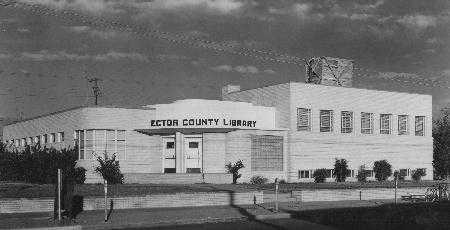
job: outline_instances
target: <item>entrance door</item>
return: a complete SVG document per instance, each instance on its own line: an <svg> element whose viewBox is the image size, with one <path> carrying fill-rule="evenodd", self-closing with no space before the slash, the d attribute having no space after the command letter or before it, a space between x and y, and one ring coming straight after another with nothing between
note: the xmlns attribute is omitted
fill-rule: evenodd
<svg viewBox="0 0 450 230"><path fill-rule="evenodd" d="M165 137L167 138L163 138L163 148L164 160L163 164L164 168L164 173L175 173L176 171L176 161L175 142L175 138L171 137Z"/></svg>
<svg viewBox="0 0 450 230"><path fill-rule="evenodd" d="M202 165L202 138L185 138L185 142L184 140L185 146L184 150L185 152L185 159L186 173L201 173Z"/></svg>

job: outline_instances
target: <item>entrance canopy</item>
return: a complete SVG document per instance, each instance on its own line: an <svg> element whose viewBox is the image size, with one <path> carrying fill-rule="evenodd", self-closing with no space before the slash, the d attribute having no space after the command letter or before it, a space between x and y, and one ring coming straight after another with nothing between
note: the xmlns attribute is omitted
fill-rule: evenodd
<svg viewBox="0 0 450 230"><path fill-rule="evenodd" d="M211 133L224 133L234 131L238 129L236 128L162 128L158 129L138 129L134 130L144 134L151 135L169 135L174 134L178 132L185 134L190 134Z"/></svg>

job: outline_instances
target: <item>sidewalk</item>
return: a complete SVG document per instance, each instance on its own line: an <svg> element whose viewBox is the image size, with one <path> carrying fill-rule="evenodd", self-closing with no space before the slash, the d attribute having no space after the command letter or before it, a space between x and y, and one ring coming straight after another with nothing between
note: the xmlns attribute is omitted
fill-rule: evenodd
<svg viewBox="0 0 450 230"><path fill-rule="evenodd" d="M244 206L221 206L178 208L140 209L114 210L113 211L108 222L104 223L104 211L85 211L78 215L76 220L73 222L66 221L62 224L56 224L50 217L50 213L3 214L0 214L0 229L23 228L44 228L60 226L72 226L77 225L82 227L82 229L111 229L165 226L201 223L224 222L236 220L282 218L289 218L288 211L293 210L305 210L329 208L348 207L375 206L387 202L385 201L341 201L339 202L326 202L286 203L280 203L279 206L280 213L273 212L274 204L270 203L259 206L246 205Z"/></svg>

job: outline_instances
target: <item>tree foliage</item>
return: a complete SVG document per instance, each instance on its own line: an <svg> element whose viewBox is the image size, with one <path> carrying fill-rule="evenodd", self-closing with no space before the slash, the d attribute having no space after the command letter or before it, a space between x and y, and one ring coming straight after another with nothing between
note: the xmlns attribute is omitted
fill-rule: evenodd
<svg viewBox="0 0 450 230"><path fill-rule="evenodd" d="M426 176L426 174L425 169L421 168L420 168L413 170L412 175L413 176L411 176L414 181L420 181L422 177Z"/></svg>
<svg viewBox="0 0 450 230"><path fill-rule="evenodd" d="M345 182L346 179L349 171L347 161L346 159L336 159L335 162L334 166L334 170L333 174L335 177L336 182Z"/></svg>
<svg viewBox="0 0 450 230"><path fill-rule="evenodd" d="M368 173L364 166L365 165L361 165L358 170L357 178L358 182L365 182L367 181Z"/></svg>
<svg viewBox="0 0 450 230"><path fill-rule="evenodd" d="M241 160L238 160L233 164L230 162L227 164L225 166L227 170L227 172L232 174L233 176L233 184L236 184L238 179L243 175L239 173L239 170L245 167Z"/></svg>
<svg viewBox="0 0 450 230"><path fill-rule="evenodd" d="M108 184L122 184L123 182L124 177L122 173L121 172L119 162L116 158L116 154L111 154L111 156L109 156L107 152L103 152L103 156L97 156L97 162L100 164L96 166L94 170L99 174L103 177L102 178L108 182Z"/></svg>
<svg viewBox="0 0 450 230"><path fill-rule="evenodd" d="M441 111L441 115L439 119L433 122L433 159L434 175L434 179L438 179L437 180L446 178L446 174L450 172L450 110L446 109Z"/></svg>
<svg viewBox="0 0 450 230"><path fill-rule="evenodd" d="M380 160L374 162L374 168L373 168L375 175L375 179L376 177L377 181L385 181L388 177L392 175L392 167L390 163L386 160Z"/></svg>
<svg viewBox="0 0 450 230"><path fill-rule="evenodd" d="M76 167L76 162L78 154L77 148L57 150L53 148L40 147L39 145L25 147L25 149L21 151L11 151L7 149L3 143L0 143L0 180L5 181L18 181L30 183L55 183L57 180L57 169L62 169L63 176L72 178L76 183L84 183L85 175L85 169Z"/></svg>
<svg viewBox="0 0 450 230"><path fill-rule="evenodd" d="M256 175L252 177L251 176L250 183L253 184L266 184L268 181L268 179L262 176Z"/></svg>
<svg viewBox="0 0 450 230"><path fill-rule="evenodd" d="M327 177L328 170L324 168L320 168L322 169L318 169L314 171L313 176L315 183L321 183L325 182L325 181Z"/></svg>

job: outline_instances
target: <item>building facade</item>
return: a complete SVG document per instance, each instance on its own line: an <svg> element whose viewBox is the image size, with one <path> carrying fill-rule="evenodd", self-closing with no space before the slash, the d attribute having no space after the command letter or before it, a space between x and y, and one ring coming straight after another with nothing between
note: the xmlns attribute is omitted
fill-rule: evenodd
<svg viewBox="0 0 450 230"><path fill-rule="evenodd" d="M313 181L312 174L315 169L324 168L329 169L329 180L333 180L332 169L336 157L348 160L350 180L356 180L357 171L362 167L370 171L375 161L384 159L391 163L394 170L400 170L409 180L413 170L423 167L426 171L425 179L433 179L432 161L433 143L431 134L432 108L432 99L430 95L424 95L330 86L291 82L266 87L241 91L238 86L227 86L222 89L222 100L185 99L168 104L150 105L137 109L95 107L82 107L43 116L5 126L3 130L3 140L12 148L23 148L27 145L38 144L59 148L77 145L79 150L78 165L87 169L87 182L98 182L100 177L93 172L96 156L104 152L117 154L126 183L192 183L196 182L231 183L231 177L226 171L225 165L240 160L244 163L241 182L248 182L252 176L259 175L273 180L277 178L292 182Z"/></svg>

